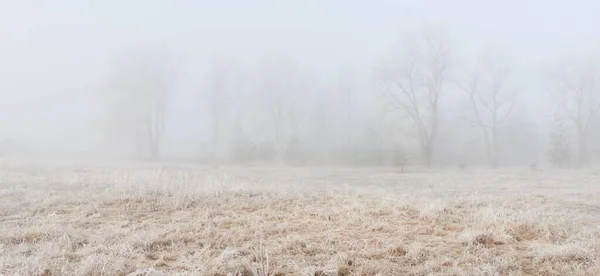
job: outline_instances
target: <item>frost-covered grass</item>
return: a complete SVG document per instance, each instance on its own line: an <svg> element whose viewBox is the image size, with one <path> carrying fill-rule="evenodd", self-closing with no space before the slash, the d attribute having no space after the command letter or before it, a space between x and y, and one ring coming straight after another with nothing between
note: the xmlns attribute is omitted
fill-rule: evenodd
<svg viewBox="0 0 600 276"><path fill-rule="evenodd" d="M403 173L391 169L227 167L218 169L190 166L123 165L119 166L60 166L4 163L0 172L0 275L172 275L355 275L600 275L600 200L600 178L592 171L532 171L525 169L498 170L430 171L413 169Z"/></svg>

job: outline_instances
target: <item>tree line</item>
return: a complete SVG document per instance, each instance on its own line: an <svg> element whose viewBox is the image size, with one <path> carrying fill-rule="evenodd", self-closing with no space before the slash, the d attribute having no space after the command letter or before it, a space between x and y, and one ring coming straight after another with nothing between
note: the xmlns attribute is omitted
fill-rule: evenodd
<svg viewBox="0 0 600 276"><path fill-rule="evenodd" d="M522 114L527 108L521 107L521 114L515 114L526 101L527 92L506 52L496 48L483 49L479 53L461 56L449 32L427 29L405 37L373 66L367 87L357 83L358 75L350 68L344 68L334 77L322 77L284 57L267 57L249 70L243 70L232 60L223 59L212 62L207 73L198 77L206 80L204 86L193 89L198 91L198 108L205 110L210 119L203 121L211 131L203 150L198 153L198 158L210 162L264 162L293 164L322 163L364 165L395 165L420 164L427 167L434 165L440 147L455 151L453 161L462 167L475 162L455 152L479 151L488 167L501 167L501 154L508 149L531 146L545 140L528 135L508 141L507 137L515 132L527 132L528 128L510 129L510 121L525 120ZM169 106L178 79L177 64L164 52L137 52L123 55L103 84L102 94L106 110L105 131L112 142L121 144L139 158L160 159L164 136L168 131ZM543 156L531 156L531 162L546 160L557 166L585 166L594 156L593 136L600 123L600 91L598 61L592 54L581 58L548 57L555 63L539 70L542 95L552 103L552 129L544 134L549 137ZM443 133L462 132L466 133L455 140L439 136Z"/></svg>

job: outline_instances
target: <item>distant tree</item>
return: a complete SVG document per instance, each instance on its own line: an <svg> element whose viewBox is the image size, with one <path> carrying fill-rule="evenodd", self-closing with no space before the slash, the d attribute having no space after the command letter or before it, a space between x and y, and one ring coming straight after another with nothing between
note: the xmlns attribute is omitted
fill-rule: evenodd
<svg viewBox="0 0 600 276"><path fill-rule="evenodd" d="M498 133L500 127L511 114L515 105L515 100L514 87L511 87L511 73L510 69L499 56L490 53L481 58L474 73L466 85L458 84L467 93L473 118L472 123L481 130L486 147L487 162L490 167L495 168L498 166L498 146L499 142Z"/></svg>
<svg viewBox="0 0 600 276"><path fill-rule="evenodd" d="M551 76L553 87L559 96L559 119L568 121L572 123L576 130L578 153L578 162L579 166L583 166L587 162L588 146L588 141L592 128L593 122L598 119L600 111L600 85L598 85L599 70L598 65L594 58L586 58L584 61L572 60L562 63L553 70Z"/></svg>
<svg viewBox="0 0 600 276"><path fill-rule="evenodd" d="M134 143L136 148L137 156L143 158L159 159L161 143L165 130L165 122L168 111L167 106L173 90L174 77L172 63L169 57L163 52L142 52L131 53L121 56L110 73L101 95L107 107L108 115L107 120L109 133L117 140L125 139Z"/></svg>
<svg viewBox="0 0 600 276"><path fill-rule="evenodd" d="M440 101L449 77L452 59L452 50L449 39L445 33L428 30L409 40L400 56L391 57L383 68L381 77L388 88L386 94L388 99L387 104L392 110L398 111L409 117L417 130L423 165L429 168L432 164L438 131Z"/></svg>
<svg viewBox="0 0 600 276"><path fill-rule="evenodd" d="M233 100L240 86L242 80L241 76L236 71L233 64L231 62L224 60L214 60L209 73L208 102L208 107L212 115L212 136L212 142L211 157L213 161L217 163L220 134L223 122L227 109Z"/></svg>
<svg viewBox="0 0 600 276"><path fill-rule="evenodd" d="M309 136L311 151L311 161L318 162L328 161L331 151L331 147L328 146L329 139L334 135L336 130L332 130L335 124L339 122L332 117L331 106L332 101L327 96L328 90L324 89L318 89L317 93L311 98L313 103L306 112L308 126L307 133ZM300 149L296 151L305 151L309 149ZM299 141L295 140L296 145L300 144Z"/></svg>
<svg viewBox="0 0 600 276"><path fill-rule="evenodd" d="M550 137L550 142L549 159L552 164L560 168L562 168L566 166L570 160L571 155L566 128L563 122L559 121L554 123L555 125Z"/></svg>
<svg viewBox="0 0 600 276"><path fill-rule="evenodd" d="M288 145L295 133L297 125L299 119L297 110L300 103L295 100L297 93L301 88L301 83L298 70L294 64L288 60L276 58L268 58L263 61L261 73L263 73L259 81L259 89L262 93L261 98L264 102L266 111L272 126L276 154L275 161L279 162L283 162Z"/></svg>
<svg viewBox="0 0 600 276"><path fill-rule="evenodd" d="M343 106L343 116L345 120L346 147L350 147L352 143L354 128L354 111L355 105L354 92L354 80L355 76L353 71L349 67L339 72L337 86L337 91L340 95L340 102Z"/></svg>

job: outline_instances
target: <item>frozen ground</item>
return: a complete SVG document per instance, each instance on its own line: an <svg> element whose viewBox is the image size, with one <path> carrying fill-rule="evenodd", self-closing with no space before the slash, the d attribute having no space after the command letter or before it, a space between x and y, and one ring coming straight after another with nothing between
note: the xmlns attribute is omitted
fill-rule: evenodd
<svg viewBox="0 0 600 276"><path fill-rule="evenodd" d="M145 275L271 275L600 275L600 175L591 170L531 171L525 168L495 171L474 169L439 171L409 169L405 174L392 169L309 168L213 168L189 166L124 165L100 166L35 165L24 163L2 163L0 170L0 275Z"/></svg>

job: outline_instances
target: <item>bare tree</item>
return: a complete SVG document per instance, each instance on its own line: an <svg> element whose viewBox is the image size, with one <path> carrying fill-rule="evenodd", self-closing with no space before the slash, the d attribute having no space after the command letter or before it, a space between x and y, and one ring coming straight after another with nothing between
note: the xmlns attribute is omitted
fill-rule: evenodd
<svg viewBox="0 0 600 276"><path fill-rule="evenodd" d="M137 156L143 158L159 159L160 155L160 148L165 128L168 101L171 95L173 80L172 67L164 53L139 52L135 54L129 53L120 57L118 62L110 74L102 96L107 104L108 118L108 127L114 138L121 140L123 139L132 141L135 145Z"/></svg>
<svg viewBox="0 0 600 276"><path fill-rule="evenodd" d="M346 68L339 73L337 87L339 91L340 95L340 99L344 107L343 113L343 117L345 117L346 124L345 128L346 136L346 146L350 147L353 141L354 123L354 100L354 81L355 75L353 70L349 68Z"/></svg>
<svg viewBox="0 0 600 276"><path fill-rule="evenodd" d="M554 87L559 96L559 101L558 118L562 120L568 120L574 125L576 132L578 152L578 162L581 167L587 163L588 141L594 121L598 119L600 110L600 87L596 84L599 72L596 64L593 58L589 58L582 61L573 60L570 62L566 62L557 67L551 76L554 83Z"/></svg>
<svg viewBox="0 0 600 276"><path fill-rule="evenodd" d="M294 101L295 94L299 89L300 82L299 81L297 68L289 61L272 57L263 61L262 76L260 82L260 89L264 94L264 98L268 115L272 125L276 155L276 161L282 162L287 148L290 137L296 129L298 121L297 115L295 111L300 103Z"/></svg>
<svg viewBox="0 0 600 276"><path fill-rule="evenodd" d="M423 164L427 167L431 166L433 159L436 140L438 134L439 114L440 101L449 76L452 50L448 38L445 33L428 30L421 35L409 40L403 54L399 58L391 59L389 64L384 67L383 74L383 80L388 85L386 93L388 99L387 104L392 110L399 111L408 116L417 130Z"/></svg>
<svg viewBox="0 0 600 276"><path fill-rule="evenodd" d="M242 77L236 73L235 69L232 63L224 60L215 60L209 74L210 83L208 91L209 93L209 100L208 98L209 109L212 115L213 129L211 156L213 162L217 162L218 158L218 152L221 128L227 108L232 101L236 94L236 90L240 88Z"/></svg>
<svg viewBox="0 0 600 276"><path fill-rule="evenodd" d="M510 115L515 105L515 96L513 88L510 81L511 75L511 71L509 67L500 61L497 55L486 55L480 59L475 72L466 85L458 85L467 93L473 117L472 124L480 129L486 146L486 153L488 165L493 168L498 167L498 132L500 127Z"/></svg>

